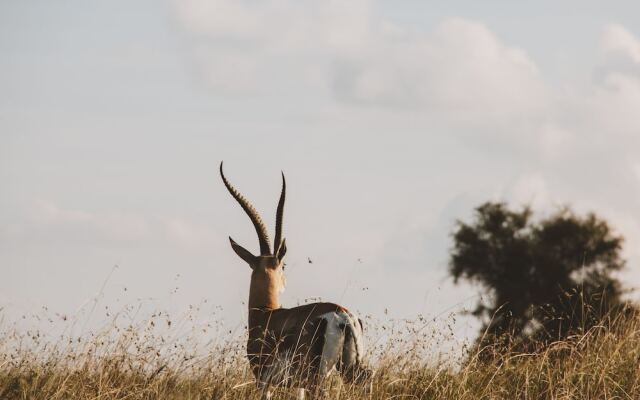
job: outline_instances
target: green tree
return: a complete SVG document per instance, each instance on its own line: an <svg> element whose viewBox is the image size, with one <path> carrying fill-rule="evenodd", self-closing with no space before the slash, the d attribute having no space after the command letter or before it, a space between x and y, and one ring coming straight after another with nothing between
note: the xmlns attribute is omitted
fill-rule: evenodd
<svg viewBox="0 0 640 400"><path fill-rule="evenodd" d="M507 337L523 343L538 343L562 338L601 323L603 317L624 308L620 283L612 274L626 265L620 255L623 238L613 233L607 222L591 214L582 217L565 208L545 219L534 221L530 207L526 207L518 211L511 210L503 203L488 202L475 209L474 219L471 224L458 221L453 233L454 244L450 254L450 271L456 283L461 279L480 284L488 293L487 300L481 300L472 313L482 319L484 324L480 344L497 343L498 339Z"/></svg>

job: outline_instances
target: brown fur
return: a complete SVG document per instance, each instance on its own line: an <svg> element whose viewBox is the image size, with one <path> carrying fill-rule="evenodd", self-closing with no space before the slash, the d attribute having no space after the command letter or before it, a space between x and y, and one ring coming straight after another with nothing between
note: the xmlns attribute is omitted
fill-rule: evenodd
<svg viewBox="0 0 640 400"><path fill-rule="evenodd" d="M265 379L264 374L272 368L282 354L289 352L290 363L287 375L297 380L307 381L317 374L324 341L324 333L323 320L318 317L331 312L348 312L345 308L333 303L315 303L287 309L280 307L279 292L284 286L282 261L272 256L256 257L257 264L253 266L250 286L247 355L255 377L260 381L267 381L271 384L285 384L289 382L278 382L282 377L272 377Z"/></svg>
<svg viewBox="0 0 640 400"><path fill-rule="evenodd" d="M285 284L284 279L284 274L282 266L282 262L278 261L276 257L270 256L257 257L258 264L252 267L253 271L251 277L249 300L249 309L275 309L280 308L279 295Z"/></svg>
<svg viewBox="0 0 640 400"><path fill-rule="evenodd" d="M276 385L289 384L289 380L295 380L311 387L316 383L324 341L325 325L326 321L319 316L332 312L348 312L343 307L332 303L314 303L289 309L283 308L274 309L256 308L249 310L249 336L247 344L247 355L256 379L263 382ZM271 369L278 360L278 356L289 351L288 357L289 361L288 379L284 379L280 376L265 378L264 374Z"/></svg>

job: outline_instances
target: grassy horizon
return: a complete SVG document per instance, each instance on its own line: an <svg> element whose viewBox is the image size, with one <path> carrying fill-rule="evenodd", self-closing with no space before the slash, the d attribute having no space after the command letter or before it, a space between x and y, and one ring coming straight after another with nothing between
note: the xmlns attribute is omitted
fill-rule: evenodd
<svg viewBox="0 0 640 400"><path fill-rule="evenodd" d="M509 348L481 350L485 353L492 350L493 357L479 357L480 350L469 346L460 350L466 360L457 366L448 360L435 360L428 356L446 333L438 332L425 320L417 319L402 327L381 325L368 331L369 363L376 371L370 388L366 385L345 385L334 375L325 381L325 399L640 399L640 315L613 317L607 324L554 343L539 351L524 354ZM157 312L150 318L135 324L110 324L102 329L76 337L61 335L54 342L39 330L19 331L2 322L0 334L0 399L233 399L260 399L260 393L256 388L245 357L244 334L237 334L227 339L203 341L194 331L188 335L177 332L168 315ZM275 399L295 399L295 390L276 389Z"/></svg>

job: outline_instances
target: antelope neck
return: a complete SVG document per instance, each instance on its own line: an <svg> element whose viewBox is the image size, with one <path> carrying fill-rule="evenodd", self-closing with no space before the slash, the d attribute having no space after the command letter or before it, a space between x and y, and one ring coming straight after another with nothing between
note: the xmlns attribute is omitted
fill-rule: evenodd
<svg viewBox="0 0 640 400"><path fill-rule="evenodd" d="M249 297L249 311L257 309L264 310L280 309L279 296L279 291L276 282L266 276L258 276L254 273L251 278Z"/></svg>

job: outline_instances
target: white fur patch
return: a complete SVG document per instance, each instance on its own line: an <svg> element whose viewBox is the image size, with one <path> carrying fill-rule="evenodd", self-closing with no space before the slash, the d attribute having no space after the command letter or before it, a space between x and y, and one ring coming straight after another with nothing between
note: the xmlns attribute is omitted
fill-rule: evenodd
<svg viewBox="0 0 640 400"><path fill-rule="evenodd" d="M286 278L284 274L284 273L281 272L281 283L278 289L278 293L282 294L285 291L287 282L286 283Z"/></svg>
<svg viewBox="0 0 640 400"><path fill-rule="evenodd" d="M355 315L351 313L347 313L350 323L351 328L352 326L352 331L354 339L355 349L352 350L356 352L353 355L353 359L360 364L364 350L363 337L363 332L362 327L359 320Z"/></svg>
<svg viewBox="0 0 640 400"><path fill-rule="evenodd" d="M326 320L327 324L325 333L324 342L320 364L320 376L326 376L335 367L346 345L351 353L349 359L359 362L361 358L362 346L362 330L358 320L353 314L342 312L332 312L321 315L321 318ZM354 343L345 343L345 326L349 325L353 334Z"/></svg>

